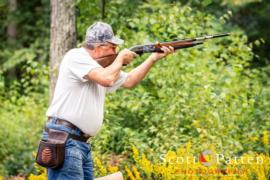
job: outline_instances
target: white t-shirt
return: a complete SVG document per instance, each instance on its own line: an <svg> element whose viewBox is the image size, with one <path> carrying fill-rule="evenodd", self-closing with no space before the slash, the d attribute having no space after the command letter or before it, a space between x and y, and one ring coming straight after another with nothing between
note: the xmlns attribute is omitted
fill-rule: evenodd
<svg viewBox="0 0 270 180"><path fill-rule="evenodd" d="M128 75L126 72L121 71L118 79L112 87L106 87L102 86L95 82L84 79L83 77L87 74L93 69L101 67L95 60L93 60L86 50L87 49L81 48L72 49L66 53L61 63L57 82L52 102L49 107L46 114L48 116L54 116L59 118L64 119L72 123L82 130L86 134L93 136L97 133L102 124L103 120L103 109L105 97L105 92L112 92L119 88L125 81Z"/></svg>

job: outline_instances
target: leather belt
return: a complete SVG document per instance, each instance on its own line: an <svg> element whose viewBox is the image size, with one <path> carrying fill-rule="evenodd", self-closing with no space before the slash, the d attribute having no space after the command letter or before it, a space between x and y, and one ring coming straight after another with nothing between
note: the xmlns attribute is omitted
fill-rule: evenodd
<svg viewBox="0 0 270 180"><path fill-rule="evenodd" d="M89 136L83 133L78 127L67 121L62 119L57 118L56 123L57 124L63 125L69 128L74 130L78 130L78 128L81 132L81 135L80 136L72 134L69 134L69 137L76 140L80 141L87 142L87 140L92 136ZM49 132L49 130L46 126L44 131ZM48 123L52 118L53 117L48 117Z"/></svg>

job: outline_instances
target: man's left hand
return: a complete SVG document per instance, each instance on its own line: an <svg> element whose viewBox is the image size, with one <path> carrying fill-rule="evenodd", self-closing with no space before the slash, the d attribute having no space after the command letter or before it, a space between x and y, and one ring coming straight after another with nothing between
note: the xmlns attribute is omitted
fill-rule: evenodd
<svg viewBox="0 0 270 180"><path fill-rule="evenodd" d="M149 58L150 58L155 62L162 58L163 58L170 54L174 53L174 48L171 46L165 47L167 46L162 46L161 49L163 51L162 53L158 52L152 53Z"/></svg>

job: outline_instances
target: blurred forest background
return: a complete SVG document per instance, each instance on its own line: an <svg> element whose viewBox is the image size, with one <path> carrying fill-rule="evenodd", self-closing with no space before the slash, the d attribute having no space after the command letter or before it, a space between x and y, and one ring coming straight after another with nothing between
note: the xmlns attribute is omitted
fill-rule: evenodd
<svg viewBox="0 0 270 180"><path fill-rule="evenodd" d="M266 0L125 0L78 0L73 3L75 8L77 39L77 47L83 40L87 27L96 21L102 20L112 25L117 35L126 40L124 45L120 49L138 44L159 41L164 41L227 32L233 33L230 37L212 40L201 46L178 51L176 54L157 63L145 80L133 90L120 90L116 93L107 95L104 124L100 132L92 141L93 156L101 159L104 165L117 166L121 169L134 163L131 157L131 144L133 144L150 159L154 161L159 159L159 154L182 147L188 143L192 144L192 152L197 153L214 146L216 151L230 156L239 155L250 152L262 153L269 156L270 104L270 1ZM49 100L50 9L50 0L0 0L0 41L0 111L0 176L27 176L32 173L37 174L34 164L34 156L44 123ZM128 71L143 61L148 55L143 55L123 70ZM103 175L98 170L96 175Z"/></svg>

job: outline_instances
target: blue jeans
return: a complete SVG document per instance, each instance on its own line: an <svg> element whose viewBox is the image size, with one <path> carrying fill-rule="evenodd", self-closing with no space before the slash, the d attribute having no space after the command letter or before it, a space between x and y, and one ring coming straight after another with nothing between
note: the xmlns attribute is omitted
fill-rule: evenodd
<svg viewBox="0 0 270 180"><path fill-rule="evenodd" d="M94 179L93 164L91 153L91 149L90 144L69 138L66 143L65 153L65 157L63 167L59 169L54 169L48 168L47 171L48 180L92 180ZM51 119L51 121L46 124L47 128L51 129L60 130L67 132L71 134L80 135L81 131L78 129L74 130L69 128L62 125L56 124L57 118L55 117ZM44 131L43 134L43 139L47 139L48 137L48 133Z"/></svg>

